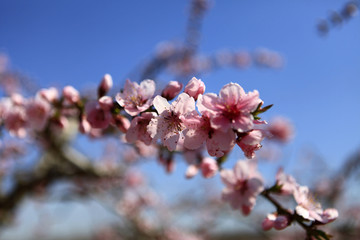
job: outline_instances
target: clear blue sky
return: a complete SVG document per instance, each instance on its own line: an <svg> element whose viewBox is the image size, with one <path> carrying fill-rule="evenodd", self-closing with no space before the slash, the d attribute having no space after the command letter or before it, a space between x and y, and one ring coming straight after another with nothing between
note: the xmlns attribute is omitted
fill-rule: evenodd
<svg viewBox="0 0 360 240"><path fill-rule="evenodd" d="M337 0L319 1L287 1L283 0L265 1L242 1L214 1L213 6L205 17L201 42L200 53L210 54L220 49L242 49L252 51L259 47L265 47L279 52L287 59L284 68L279 70L252 68L245 70L224 69L201 77L207 84L207 92L217 92L227 82L238 82L247 91L258 89L265 104L275 104L266 117L281 115L289 117L296 126L296 136L289 148L290 158L297 159L305 146L312 146L334 170L350 154L360 147L360 93L360 18L356 17L339 28L332 29L326 37L319 37L315 27L319 19L327 17L330 10L340 10L346 2ZM12 66L33 77L40 87L72 85L80 89L96 85L105 73L110 73L119 85L133 68L140 62L151 55L157 43L161 41L182 39L184 35L189 5L189 1L178 0L174 1L84 1L52 1L0 0L0 52L4 52L11 58ZM158 174L163 177L162 170L157 166ZM184 172L180 172L175 175L182 176Z"/></svg>

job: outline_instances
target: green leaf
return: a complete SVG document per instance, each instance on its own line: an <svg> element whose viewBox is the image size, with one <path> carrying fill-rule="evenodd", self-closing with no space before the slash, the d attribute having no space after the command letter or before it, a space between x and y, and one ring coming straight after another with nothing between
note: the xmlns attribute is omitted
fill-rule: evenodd
<svg viewBox="0 0 360 240"><path fill-rule="evenodd" d="M316 229L314 230L313 230L312 234L316 239L321 240L331 240L329 239L333 236L329 235L323 231L321 230Z"/></svg>

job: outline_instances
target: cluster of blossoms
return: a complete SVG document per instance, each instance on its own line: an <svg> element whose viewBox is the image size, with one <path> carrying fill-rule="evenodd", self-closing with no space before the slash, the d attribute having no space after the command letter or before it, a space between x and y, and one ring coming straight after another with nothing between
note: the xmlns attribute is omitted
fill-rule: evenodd
<svg viewBox="0 0 360 240"><path fill-rule="evenodd" d="M190 178L197 174L200 168L202 175L206 178L212 177L219 172L225 187L222 193L223 200L229 202L232 208L241 210L244 215L248 215L255 205L257 196L262 195L272 201L270 193L293 195L297 203L295 212L277 207L277 212L268 215L263 222L263 229L267 230L271 228L282 229L286 227L293 221L301 222L305 220L312 221L317 224L325 224L335 220L338 214L335 209L324 209L310 197L308 188L300 185L290 176L280 171L277 176L277 184L273 187L266 190L261 174L256 170L255 151L260 150L262 140L266 137L285 142L291 138L292 132L289 124L282 121L278 121L268 126L258 115L268 110L271 106L262 107L264 102L259 98L259 91L246 92L238 83L229 83L222 87L218 95L214 93L205 93L205 83L194 77L186 85L182 92L183 84L172 80L157 96L156 83L152 80L144 80L140 84L127 80L123 89L113 98L106 95L113 85L111 76L106 74L99 85L96 100L87 100L72 86L63 87L61 96L55 88L41 89L34 98L25 99L17 93L0 101L0 123L9 131L10 135L22 138L29 132L36 134L46 130L61 129L66 128L70 119L77 119L79 131L92 137L99 137L108 132L109 128L119 129L124 135L124 142L140 147L152 146L157 148L160 162L164 164L169 172L174 168L173 154L182 152L189 165L185 175ZM237 144L248 159L236 163L233 170L222 169L222 163ZM204 148L210 157L203 157Z"/></svg>
<svg viewBox="0 0 360 240"><path fill-rule="evenodd" d="M268 214L266 218L262 221L262 226L264 230L268 230L273 227L278 230L284 229L291 224L291 222L296 220L296 218L306 221L311 221L313 225L323 225L331 222L335 220L338 216L338 212L335 208L330 208L323 210L320 203L316 201L309 191L309 187L299 185L294 178L290 175L285 174L280 168L276 176L276 184L272 188L268 189L268 193L272 192L272 193L280 195L292 195L294 198L297 205L294 211L287 209L278 209L278 212Z"/></svg>

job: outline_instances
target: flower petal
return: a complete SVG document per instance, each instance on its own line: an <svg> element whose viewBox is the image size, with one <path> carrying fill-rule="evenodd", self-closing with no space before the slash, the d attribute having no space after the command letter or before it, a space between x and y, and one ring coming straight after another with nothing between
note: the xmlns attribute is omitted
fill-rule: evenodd
<svg viewBox="0 0 360 240"><path fill-rule="evenodd" d="M153 104L159 115L163 113L165 111L170 111L171 108L170 105L167 100L159 95L155 97L153 101Z"/></svg>

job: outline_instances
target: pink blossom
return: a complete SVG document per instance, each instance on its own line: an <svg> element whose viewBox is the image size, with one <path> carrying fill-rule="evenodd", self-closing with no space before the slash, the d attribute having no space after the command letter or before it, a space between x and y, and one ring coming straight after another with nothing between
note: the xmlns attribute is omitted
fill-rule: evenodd
<svg viewBox="0 0 360 240"><path fill-rule="evenodd" d="M296 213L306 219L312 221L316 220L320 222L325 224L335 220L338 216L338 211L335 209L327 209L324 211L321 207L320 203L316 202L309 192L309 191L308 187L304 186L298 186L294 192L294 197L295 199L298 204L296 207Z"/></svg>
<svg viewBox="0 0 360 240"><path fill-rule="evenodd" d="M294 128L290 121L286 119L281 117L277 117L272 121L270 123L266 128L269 134L268 133L270 139L276 140L284 143L287 142L293 137L294 133Z"/></svg>
<svg viewBox="0 0 360 240"><path fill-rule="evenodd" d="M310 194L309 191L308 187L304 186L299 186L295 189L294 193L294 197L296 201L298 204L296 208L296 212L301 216L306 219L311 220L316 220L320 221L322 220L321 215L323 211L321 207L320 203L316 202Z"/></svg>
<svg viewBox="0 0 360 240"><path fill-rule="evenodd" d="M192 97L193 97L196 101L199 95L204 93L205 91L205 85L203 81L200 80L202 79L198 79L194 77L188 82L188 83L185 87L184 92L188 94L188 95Z"/></svg>
<svg viewBox="0 0 360 240"><path fill-rule="evenodd" d="M41 97L50 103L52 103L59 99L59 94L57 89L53 87L46 89L42 89L37 92L37 96L39 96Z"/></svg>
<svg viewBox="0 0 360 240"><path fill-rule="evenodd" d="M244 136L239 137L237 141L238 146L242 149L244 153L247 158L251 159L255 157L255 151L260 149L261 147L261 141L264 139L265 135L263 131L261 130L255 129L243 134Z"/></svg>
<svg viewBox="0 0 360 240"><path fill-rule="evenodd" d="M222 199L229 202L233 209L241 209L244 215L248 215L252 209L255 205L257 196L263 189L263 181L260 175L257 171L251 160L246 160L244 161L238 161L232 170L225 169L221 171L220 175L223 182L226 186L222 192Z"/></svg>
<svg viewBox="0 0 360 240"><path fill-rule="evenodd" d="M125 182L126 186L133 187L138 187L145 183L145 181L144 177L142 173L138 171L133 170L128 172L127 173L125 177Z"/></svg>
<svg viewBox="0 0 360 240"><path fill-rule="evenodd" d="M49 103L43 99L38 97L34 99L30 99L26 104L25 108L27 119L29 126L35 130L36 130L40 131L44 129L50 117L51 113L51 107Z"/></svg>
<svg viewBox="0 0 360 240"><path fill-rule="evenodd" d="M151 120L151 119L155 117L155 114L150 112L145 112L138 116L136 117L131 121L129 129L127 130L126 137L127 142L132 143L133 143L138 140L143 141L146 145L150 145L152 141L152 137L150 135L147 130L147 126L148 126Z"/></svg>
<svg viewBox="0 0 360 240"><path fill-rule="evenodd" d="M26 135L26 125L27 127L26 115L23 107L14 106L11 110L8 111L5 117L4 121L6 129L9 131L10 135L19 137L20 138L24 138Z"/></svg>
<svg viewBox="0 0 360 240"><path fill-rule="evenodd" d="M103 129L108 127L112 118L112 116L110 112L103 109L102 109L97 101L91 101L93 102L88 102L85 107L85 109L87 120L90 124L92 128L96 128Z"/></svg>
<svg viewBox="0 0 360 240"><path fill-rule="evenodd" d="M174 151L177 147L181 146L182 142L184 138L182 132L185 128L183 121L187 115L196 113L195 108L195 104L194 99L185 93L183 93L170 105L166 99L160 96L156 96L153 103L155 108L158 112L159 116L152 119L148 125L147 130L151 137L155 140L160 138L163 143L168 149L170 151Z"/></svg>
<svg viewBox="0 0 360 240"><path fill-rule="evenodd" d="M288 175L284 173L282 168L280 168L277 173L276 175L277 185L280 185L281 187L281 194L285 195L289 195L293 194L297 187L299 187L299 186L295 179L290 175Z"/></svg>
<svg viewBox="0 0 360 240"><path fill-rule="evenodd" d="M210 178L214 176L219 170L219 168L217 162L212 158L208 158L208 157L203 159L201 165L200 165L202 173L202 175L206 178Z"/></svg>
<svg viewBox="0 0 360 240"><path fill-rule="evenodd" d="M165 87L162 92L161 96L167 99L167 100L171 100L175 98L180 92L183 86L183 84L177 81L170 81Z"/></svg>
<svg viewBox="0 0 360 240"><path fill-rule="evenodd" d="M211 93L199 96L197 105L200 112L208 111L211 115L210 121L213 128L221 130L226 133L231 127L238 132L245 132L251 130L254 124L253 122L254 118L250 112L254 111L261 102L258 91L254 90L253 92L245 93L242 87L236 83L229 83L220 90L219 97L215 94Z"/></svg>
<svg viewBox="0 0 360 240"><path fill-rule="evenodd" d="M187 127L184 131L185 138L184 141L184 146L189 149L192 150L200 148L205 141L208 152L210 156L220 157L231 150L235 144L235 140L236 136L232 129L228 129L228 131L224 132L220 130L213 129L211 126L209 117L207 112L205 112L201 117L197 114L190 115L184 119L184 125Z"/></svg>
<svg viewBox="0 0 360 240"><path fill-rule="evenodd" d="M25 102L25 100L23 96L17 93L13 93L10 98L11 98L11 100L13 104L13 105L18 106L24 106Z"/></svg>
<svg viewBox="0 0 360 240"><path fill-rule="evenodd" d="M2 123L6 117L6 114L10 111L13 106L12 102L10 98L1 98L0 101L0 123Z"/></svg>
<svg viewBox="0 0 360 240"><path fill-rule="evenodd" d="M125 86L123 91L117 94L116 99L120 106L124 107L125 111L132 116L135 116L141 112L145 111L151 106L152 102L152 98L154 94L155 90L155 81L147 79L143 81L139 84L135 82L131 82L130 80L126 80Z"/></svg>
<svg viewBox="0 0 360 240"><path fill-rule="evenodd" d="M63 87L63 95L64 97L69 103L74 104L80 101L80 95L78 91L72 86L68 86L70 85Z"/></svg>
<svg viewBox="0 0 360 240"><path fill-rule="evenodd" d="M111 89L113 85L113 81L111 75L109 74L105 74L101 81L99 86L98 89L98 96L99 98L103 96Z"/></svg>

